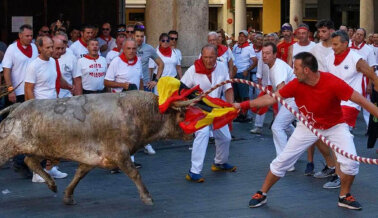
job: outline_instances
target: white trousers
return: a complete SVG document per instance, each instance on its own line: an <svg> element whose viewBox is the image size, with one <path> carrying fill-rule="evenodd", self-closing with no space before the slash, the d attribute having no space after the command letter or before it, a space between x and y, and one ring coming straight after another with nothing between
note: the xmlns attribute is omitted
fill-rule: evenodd
<svg viewBox="0 0 378 218"><path fill-rule="evenodd" d="M273 174L279 177L283 177L287 170L291 168L305 151L319 139L304 125L299 121L294 132L290 138L287 145L283 151L274 159L270 165L270 169ZM348 125L345 123L341 123L330 128L326 130L319 130L319 133L323 135L341 149L351 154L356 155L356 151L355 146L353 140L353 135L350 133ZM354 175L358 174L359 170L359 162L351 160L337 153L336 154L337 160L340 164L340 168L343 173L349 175Z"/></svg>
<svg viewBox="0 0 378 218"><path fill-rule="evenodd" d="M363 117L367 127L368 127L369 124L370 112L369 112L365 109L363 107ZM366 98L369 102L371 102L369 93Z"/></svg>
<svg viewBox="0 0 378 218"><path fill-rule="evenodd" d="M261 115L257 114L256 114L255 118L255 122L254 126L257 127L262 128L263 126L266 113Z"/></svg>
<svg viewBox="0 0 378 218"><path fill-rule="evenodd" d="M283 106L280 106L280 108L271 127L273 135L273 140L276 150L277 157L281 152L282 152L285 147L287 143L288 139L293 132L294 131L294 127L291 123L296 119L294 115L288 110ZM294 110L298 111L298 109L295 103L294 99L287 99L287 101L288 105L292 107Z"/></svg>
<svg viewBox="0 0 378 218"><path fill-rule="evenodd" d="M193 173L200 174L203 168L203 165L209 138L210 131L210 127L208 125L195 133L195 138L193 143L191 159L191 167L190 171ZM221 128L213 131L215 142L216 150L215 154L214 163L218 164L222 164L228 161L230 141L231 141L231 136L228 125L226 125Z"/></svg>

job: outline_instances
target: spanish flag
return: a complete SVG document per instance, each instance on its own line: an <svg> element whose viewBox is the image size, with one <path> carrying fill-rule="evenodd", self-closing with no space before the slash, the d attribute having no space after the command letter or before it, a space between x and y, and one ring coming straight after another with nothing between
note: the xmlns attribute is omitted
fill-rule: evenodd
<svg viewBox="0 0 378 218"><path fill-rule="evenodd" d="M201 101L192 106L186 107L185 120L179 124L183 131L187 134L193 133L208 125L213 125L213 129L218 129L231 122L237 117L238 111L230 104L218 98L213 98L206 95ZM174 101L185 100L196 97L202 93L202 90L197 86L190 89L186 88L180 81L172 77L163 77L158 81L157 87L159 94L159 108L161 113L164 113Z"/></svg>

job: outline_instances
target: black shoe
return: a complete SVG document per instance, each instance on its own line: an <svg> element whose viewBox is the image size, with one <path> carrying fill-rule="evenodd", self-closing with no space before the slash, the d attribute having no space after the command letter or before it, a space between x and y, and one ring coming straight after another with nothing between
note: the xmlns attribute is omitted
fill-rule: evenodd
<svg viewBox="0 0 378 218"><path fill-rule="evenodd" d="M312 162L308 162L306 166L305 173L304 175L309 176L315 175L314 174L314 163Z"/></svg>
<svg viewBox="0 0 378 218"><path fill-rule="evenodd" d="M136 162L133 162L134 165L136 169L138 169L142 167L142 165Z"/></svg>
<svg viewBox="0 0 378 218"><path fill-rule="evenodd" d="M15 163L14 162L13 167L14 171L20 174L23 178L27 179L31 179L33 176L32 172L29 169L26 165L22 165Z"/></svg>
<svg viewBox="0 0 378 218"><path fill-rule="evenodd" d="M116 174L120 173L120 169L119 168L115 168L111 170L110 173L112 174Z"/></svg>
<svg viewBox="0 0 378 218"><path fill-rule="evenodd" d="M349 193L347 193L345 197L341 198L339 196L338 206L343 207L354 210L361 210L362 208L362 207L359 202L356 201L353 196Z"/></svg>
<svg viewBox="0 0 378 218"><path fill-rule="evenodd" d="M257 192L253 195L251 200L249 202L249 207L252 208L259 207L266 203L267 201L267 196L262 194L262 193L263 192L259 191Z"/></svg>

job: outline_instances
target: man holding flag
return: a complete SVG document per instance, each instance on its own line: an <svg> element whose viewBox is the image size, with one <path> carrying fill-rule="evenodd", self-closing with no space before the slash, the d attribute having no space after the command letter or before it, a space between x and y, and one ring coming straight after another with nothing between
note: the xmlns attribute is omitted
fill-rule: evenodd
<svg viewBox="0 0 378 218"><path fill-rule="evenodd" d="M194 65L189 68L180 81L189 88L199 86L204 91L206 91L217 84L229 79L229 74L224 64L217 61L217 47L209 44L203 47L201 51L201 58L195 61ZM195 182L204 182L204 178L200 174L202 170L204 160L209 138L210 126L205 126L195 132L195 137L193 145L191 160L192 165L186 177L187 180ZM213 131L215 140L216 152L213 165L211 166L212 171L225 171L234 172L237 167L228 164L229 148L231 137L228 124L223 126ZM230 84L227 84L219 88L210 93L209 96L213 98L220 98L223 91L228 103L233 103L234 99L234 93ZM205 115L203 120L198 120L197 123L205 122L204 120L209 118ZM216 126L215 123L216 118L214 118L214 127ZM222 115L224 116L230 115L226 113Z"/></svg>

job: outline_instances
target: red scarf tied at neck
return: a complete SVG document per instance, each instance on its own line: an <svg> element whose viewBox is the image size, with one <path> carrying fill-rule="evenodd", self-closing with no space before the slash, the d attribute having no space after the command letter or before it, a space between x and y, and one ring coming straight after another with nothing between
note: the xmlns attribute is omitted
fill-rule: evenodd
<svg viewBox="0 0 378 218"><path fill-rule="evenodd" d="M221 57L228 49L229 48L223 45L218 45L217 48L218 55L216 56Z"/></svg>
<svg viewBox="0 0 378 218"><path fill-rule="evenodd" d="M239 43L238 47L240 48L244 48L250 45L248 44L250 43L246 42L241 45Z"/></svg>
<svg viewBox="0 0 378 218"><path fill-rule="evenodd" d="M30 44L26 46L26 48L23 47L19 39L17 41L17 46L22 53L29 58L33 57L32 56L32 46Z"/></svg>
<svg viewBox="0 0 378 218"><path fill-rule="evenodd" d="M125 62L128 66L132 66L135 65L138 59L138 57L136 56L134 57L133 62L130 63L128 59L126 57L124 53L123 53L118 57L122 58L120 59Z"/></svg>
<svg viewBox="0 0 378 218"><path fill-rule="evenodd" d="M254 51L256 52L260 52L262 49L262 47L258 48L254 45L256 44L253 44Z"/></svg>
<svg viewBox="0 0 378 218"><path fill-rule="evenodd" d="M172 51L171 47L164 48L161 46L159 46L159 50L162 55L166 57L171 57L172 53Z"/></svg>
<svg viewBox="0 0 378 218"><path fill-rule="evenodd" d="M103 35L100 35L100 38L104 40L104 42L105 40L107 44L111 41L112 37L110 36L107 37Z"/></svg>
<svg viewBox="0 0 378 218"><path fill-rule="evenodd" d="M194 63L195 68L195 72L200 74L204 74L208 76L208 77L212 75L210 74L215 70L216 66L215 66L211 69L207 69L204 64L202 60L203 59L197 59Z"/></svg>
<svg viewBox="0 0 378 218"><path fill-rule="evenodd" d="M79 38L79 42L86 48L87 48L87 43L81 40L83 39Z"/></svg>
<svg viewBox="0 0 378 218"><path fill-rule="evenodd" d="M359 50L365 45L365 42L363 42L359 45L355 45L355 42L353 42L351 47L349 48Z"/></svg>
<svg viewBox="0 0 378 218"><path fill-rule="evenodd" d="M347 48L345 51L339 54L334 54L335 58L334 63L335 66L337 66L343 62L343 61L349 53L350 52L350 48Z"/></svg>

